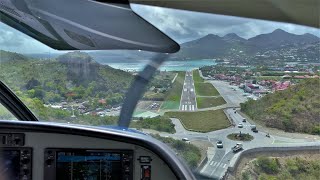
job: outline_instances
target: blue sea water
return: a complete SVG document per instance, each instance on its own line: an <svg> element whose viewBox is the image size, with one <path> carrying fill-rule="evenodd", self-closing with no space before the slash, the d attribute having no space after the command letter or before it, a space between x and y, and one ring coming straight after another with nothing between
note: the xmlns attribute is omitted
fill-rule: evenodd
<svg viewBox="0 0 320 180"><path fill-rule="evenodd" d="M211 65L216 65L216 63L214 59L202 59L200 60L194 60L174 61L166 61L160 68L161 71L185 71L190 70L201 67ZM103 64L108 65L114 68L123 70L128 71L140 71L145 67L148 62L149 61L141 61L139 62L134 62L114 63L105 63Z"/></svg>

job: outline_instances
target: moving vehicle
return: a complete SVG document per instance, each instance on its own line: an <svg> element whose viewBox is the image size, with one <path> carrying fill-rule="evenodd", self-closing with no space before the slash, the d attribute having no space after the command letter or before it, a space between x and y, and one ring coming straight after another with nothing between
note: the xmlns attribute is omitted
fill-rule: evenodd
<svg viewBox="0 0 320 180"><path fill-rule="evenodd" d="M258 131L256 125L252 125L250 126L252 131L256 133L258 133Z"/></svg>
<svg viewBox="0 0 320 180"><path fill-rule="evenodd" d="M217 141L216 146L217 144L217 148L223 148L223 144L221 140Z"/></svg>
<svg viewBox="0 0 320 180"><path fill-rule="evenodd" d="M189 141L189 139L187 138L182 138L182 141Z"/></svg>
<svg viewBox="0 0 320 180"><path fill-rule="evenodd" d="M246 118L244 118L243 117L242 122L246 122Z"/></svg>
<svg viewBox="0 0 320 180"><path fill-rule="evenodd" d="M239 151L243 150L243 146L242 143L237 143L233 148L232 146L232 151L235 153Z"/></svg>
<svg viewBox="0 0 320 180"><path fill-rule="evenodd" d="M238 128L243 128L243 124L241 123L239 123L238 126Z"/></svg>

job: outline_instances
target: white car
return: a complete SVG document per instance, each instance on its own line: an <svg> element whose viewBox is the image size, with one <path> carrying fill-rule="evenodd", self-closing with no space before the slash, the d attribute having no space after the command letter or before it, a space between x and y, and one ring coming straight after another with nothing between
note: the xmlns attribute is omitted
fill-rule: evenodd
<svg viewBox="0 0 320 180"><path fill-rule="evenodd" d="M217 145L216 143L217 147L218 148L223 148L223 144L221 140L217 141Z"/></svg>
<svg viewBox="0 0 320 180"><path fill-rule="evenodd" d="M243 124L241 123L239 123L238 126L238 128L243 128Z"/></svg>
<svg viewBox="0 0 320 180"><path fill-rule="evenodd" d="M182 138L182 141L189 141L189 139L187 138Z"/></svg>

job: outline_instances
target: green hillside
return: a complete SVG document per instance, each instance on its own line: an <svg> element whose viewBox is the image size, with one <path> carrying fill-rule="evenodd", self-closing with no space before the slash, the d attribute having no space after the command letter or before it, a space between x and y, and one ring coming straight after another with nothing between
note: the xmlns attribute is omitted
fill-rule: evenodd
<svg viewBox="0 0 320 180"><path fill-rule="evenodd" d="M29 58L25 56L17 53L7 51L1 50L0 51L0 63L2 62L14 60L26 60Z"/></svg>
<svg viewBox="0 0 320 180"><path fill-rule="evenodd" d="M106 65L102 65L95 62L90 56L85 53L77 52L72 52L61 56L56 59L43 61L31 59L20 59L18 58L5 61L0 60L0 65L1 69L0 74L0 79L16 92L23 94L31 98L35 98L39 99L45 103L51 103L60 102L64 100L86 100L103 98L107 100L107 103L111 105L121 103L124 97L124 95L133 78L131 74L120 70L114 69ZM10 53L16 55L15 57L20 57L20 55L16 53ZM4 58L1 55L0 59Z"/></svg>
<svg viewBox="0 0 320 180"><path fill-rule="evenodd" d="M300 132L320 135L320 90L320 79L309 79L303 81L296 85L291 87L288 89L283 91L279 91L272 94L269 94L257 101L250 100L243 104L241 104L241 110L253 119L253 120L261 122L267 126L281 129L290 132Z"/></svg>

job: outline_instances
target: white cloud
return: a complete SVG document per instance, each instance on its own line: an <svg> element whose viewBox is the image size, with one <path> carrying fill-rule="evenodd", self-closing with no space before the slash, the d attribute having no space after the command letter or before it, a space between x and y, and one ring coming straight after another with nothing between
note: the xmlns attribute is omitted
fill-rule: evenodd
<svg viewBox="0 0 320 180"><path fill-rule="evenodd" d="M51 48L32 38L8 26L2 23L0 23L0 49L14 52L27 53L31 54L32 53L41 53L45 52L54 51L56 51Z"/></svg>
<svg viewBox="0 0 320 180"><path fill-rule="evenodd" d="M222 36L228 33L235 33L244 38L249 38L262 33L269 33L278 28L280 28L291 33L299 34L310 33L320 37L320 31L319 29L302 26L291 24L273 22L236 17L210 14L186 11L139 5L131 5L134 11L175 40L180 43L195 39L211 33ZM24 53L39 53L54 52L55 50L8 26L0 23L0 49Z"/></svg>
<svg viewBox="0 0 320 180"><path fill-rule="evenodd" d="M211 14L177 10L155 7L139 5L132 5L132 7L135 12L157 27L164 32L167 33L172 37L179 42L183 42L187 40L194 39L204 36L211 33L222 36L229 33L235 33L244 38L249 38L264 33L269 33L278 28L282 29L291 33L298 34L310 33L320 37L320 30L315 28L291 24L244 18L229 16Z"/></svg>

